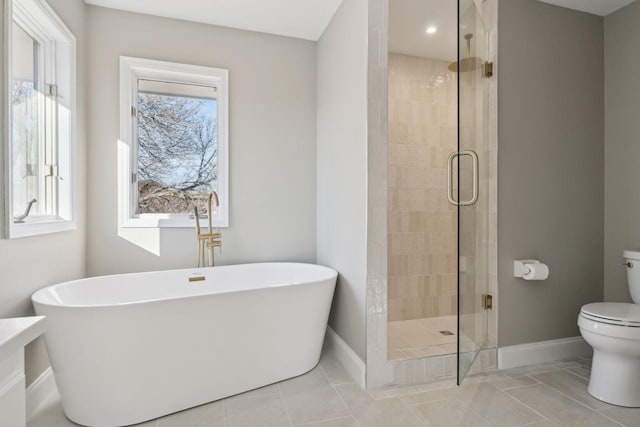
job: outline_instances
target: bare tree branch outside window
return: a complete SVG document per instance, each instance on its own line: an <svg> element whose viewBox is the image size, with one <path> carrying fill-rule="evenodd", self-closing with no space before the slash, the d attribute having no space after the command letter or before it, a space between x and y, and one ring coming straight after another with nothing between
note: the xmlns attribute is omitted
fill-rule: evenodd
<svg viewBox="0 0 640 427"><path fill-rule="evenodd" d="M19 80L13 79L11 86L12 118L12 190L13 208L14 212L22 212L31 199L40 199L38 178L39 172L39 141L38 98L38 93L32 80ZM32 214L38 213L41 204L34 207Z"/></svg>
<svg viewBox="0 0 640 427"><path fill-rule="evenodd" d="M138 122L138 161L139 213L191 213L196 205L200 212L206 212L206 199L208 194L217 188L217 120L216 109L217 103L215 99L203 99L151 93L139 93L137 110Z"/></svg>

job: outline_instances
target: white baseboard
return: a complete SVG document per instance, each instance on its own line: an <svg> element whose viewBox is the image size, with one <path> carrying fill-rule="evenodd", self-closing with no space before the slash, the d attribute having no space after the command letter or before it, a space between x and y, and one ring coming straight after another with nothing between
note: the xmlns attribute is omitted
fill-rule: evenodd
<svg viewBox="0 0 640 427"><path fill-rule="evenodd" d="M354 379L365 389L366 383L366 365L350 347L332 328L328 326L324 341L325 351L332 353L337 360Z"/></svg>
<svg viewBox="0 0 640 427"><path fill-rule="evenodd" d="M26 417L28 421L40 407L48 400L57 393L57 388L51 367L49 367L30 385L26 388Z"/></svg>
<svg viewBox="0 0 640 427"><path fill-rule="evenodd" d="M574 337L569 338L502 347L498 349L498 369L507 369L555 361L564 359L577 358L591 352L591 347L584 341L582 337Z"/></svg>

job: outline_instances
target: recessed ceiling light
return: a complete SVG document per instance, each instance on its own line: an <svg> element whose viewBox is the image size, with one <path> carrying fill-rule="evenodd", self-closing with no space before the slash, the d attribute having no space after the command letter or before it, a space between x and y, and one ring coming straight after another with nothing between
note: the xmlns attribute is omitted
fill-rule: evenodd
<svg viewBox="0 0 640 427"><path fill-rule="evenodd" d="M437 32L437 27L433 26L429 26L426 30L427 34L433 34Z"/></svg>

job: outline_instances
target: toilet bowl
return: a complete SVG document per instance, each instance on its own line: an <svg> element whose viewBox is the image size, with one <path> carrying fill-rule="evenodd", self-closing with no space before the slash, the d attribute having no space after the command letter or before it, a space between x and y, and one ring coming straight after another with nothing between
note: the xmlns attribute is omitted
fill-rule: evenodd
<svg viewBox="0 0 640 427"><path fill-rule="evenodd" d="M600 400L620 406L635 407L640 407L640 305L623 303L596 303L583 306L577 322L584 340L592 346L594 351L591 375L588 390L591 395Z"/></svg>
<svg viewBox="0 0 640 427"><path fill-rule="evenodd" d="M640 407L640 252L624 251L628 282L634 303L594 303L583 305L578 320L578 326L584 339L594 350L591 373L588 390L591 395L598 399L615 405L629 407Z"/></svg>

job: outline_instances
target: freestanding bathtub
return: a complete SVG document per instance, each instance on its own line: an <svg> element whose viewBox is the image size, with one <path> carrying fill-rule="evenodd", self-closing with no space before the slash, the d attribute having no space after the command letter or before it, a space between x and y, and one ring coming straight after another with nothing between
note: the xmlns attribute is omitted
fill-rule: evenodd
<svg viewBox="0 0 640 427"><path fill-rule="evenodd" d="M44 337L66 415L74 422L87 426L122 426L138 423L300 375L310 370L318 363L338 272L329 268L310 264L280 263L265 263L219 267L118 275L85 279L54 285L38 291L31 297L37 314L47 316L48 328Z"/></svg>

